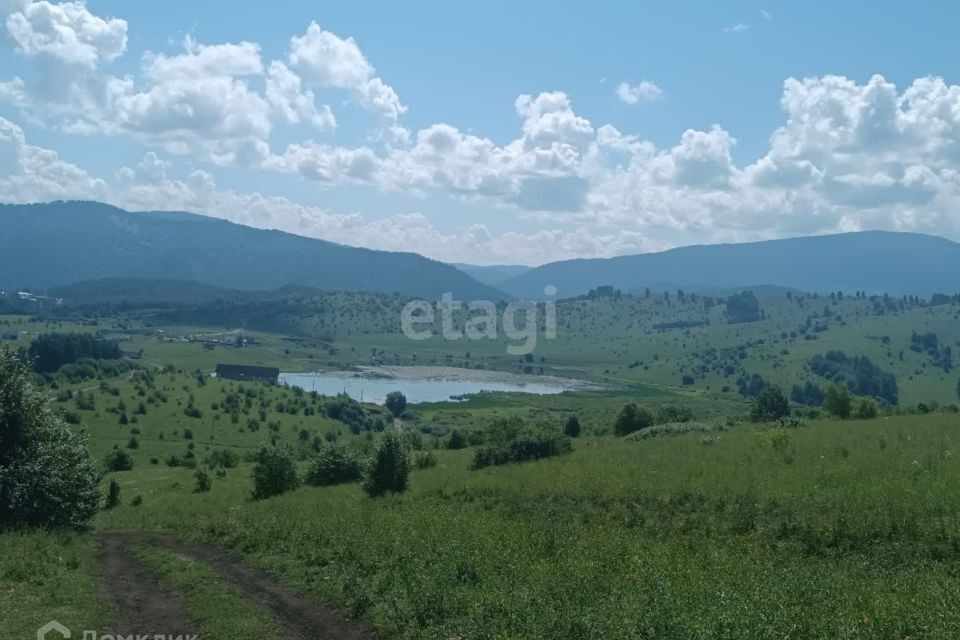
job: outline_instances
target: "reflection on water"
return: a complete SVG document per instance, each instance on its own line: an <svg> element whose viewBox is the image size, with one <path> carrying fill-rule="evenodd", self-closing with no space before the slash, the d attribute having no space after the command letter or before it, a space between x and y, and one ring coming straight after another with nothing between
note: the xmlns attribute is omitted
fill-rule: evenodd
<svg viewBox="0 0 960 640"><path fill-rule="evenodd" d="M483 380L473 380L460 376L447 378L441 377L427 377L379 378L338 373L283 373L280 377L280 383L331 396L344 392L354 399L379 404L383 403L387 394L392 391L402 391L410 403L447 401L466 395L485 391L508 392L520 392L534 394L556 394L576 388L573 384L565 385L552 378L545 382L533 380L529 382L516 380L517 376L505 373L499 381L495 376L485 375Z"/></svg>

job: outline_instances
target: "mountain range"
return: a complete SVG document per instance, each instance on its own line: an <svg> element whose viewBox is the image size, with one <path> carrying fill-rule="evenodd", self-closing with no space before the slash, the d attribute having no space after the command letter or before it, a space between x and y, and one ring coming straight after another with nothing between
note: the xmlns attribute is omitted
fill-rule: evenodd
<svg viewBox="0 0 960 640"><path fill-rule="evenodd" d="M636 292L648 287L655 290L678 288L696 292L764 286L814 292L833 291L923 295L960 292L960 244L941 237L913 233L867 231L746 243L689 246L656 253L623 256L605 259L580 259L550 263L497 283L497 287L518 298L543 299L546 286L556 286L560 297L579 296L600 285L609 285L627 292Z"/></svg>
<svg viewBox="0 0 960 640"><path fill-rule="evenodd" d="M153 212L133 213L105 204L90 202L54 202L28 205L0 205L0 288L28 288L42 290L79 282L109 278L135 278L191 281L220 288L240 290L273 290L293 284L319 289L400 293L434 300L450 290L460 299L502 299L504 293L483 284L454 267L413 253L377 251L353 247L272 230L256 229L215 218L180 212Z"/></svg>
<svg viewBox="0 0 960 640"><path fill-rule="evenodd" d="M238 297L238 292L268 292L257 295L278 296L298 289L396 293L436 300L448 291L461 300L544 299L547 286L557 287L557 298L577 297L599 286L611 286L628 293L680 289L717 296L745 288L781 295L788 290L823 292L834 291L922 295L960 292L960 244L941 237L912 233L871 231L746 243L688 246L661 252L597 259L565 260L533 268L516 265L480 266L442 263L413 253L367 250L278 231L253 228L210 217L180 212L130 212L97 202L54 202L28 205L0 205L0 289L25 288L42 291L59 291L92 299L158 299L159 295L185 301ZM146 280L163 281L147 286Z"/></svg>

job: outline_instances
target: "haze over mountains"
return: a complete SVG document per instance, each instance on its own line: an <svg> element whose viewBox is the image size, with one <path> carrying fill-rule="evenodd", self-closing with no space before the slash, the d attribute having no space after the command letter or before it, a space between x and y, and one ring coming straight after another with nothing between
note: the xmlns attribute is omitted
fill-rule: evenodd
<svg viewBox="0 0 960 640"><path fill-rule="evenodd" d="M266 292L275 297L301 290L343 290L399 293L433 300L450 291L458 300L543 299L546 286L557 286L559 297L579 296L598 286L609 285L627 292L680 289L717 296L748 287L774 294L790 290L826 292L833 291L923 295L960 292L960 244L940 237L917 234L873 231L739 244L689 246L659 253L554 262L540 267L449 265L412 253L373 251L275 231L251 228L215 218L180 212L130 213L105 204L89 202L56 202L31 205L0 205L0 288L27 287L96 298L153 299L164 296L189 301L238 296L237 291ZM145 280L163 281L146 286Z"/></svg>

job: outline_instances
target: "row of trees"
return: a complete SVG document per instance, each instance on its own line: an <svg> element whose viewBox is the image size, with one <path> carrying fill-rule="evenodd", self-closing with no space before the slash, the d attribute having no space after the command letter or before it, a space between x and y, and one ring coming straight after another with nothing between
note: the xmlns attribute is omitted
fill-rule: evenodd
<svg viewBox="0 0 960 640"><path fill-rule="evenodd" d="M119 359L122 354L117 343L99 339L91 334L83 333L52 333L42 335L32 342L28 350L28 355L37 373L50 373L58 371L63 365L75 363L82 359Z"/></svg>
<svg viewBox="0 0 960 640"><path fill-rule="evenodd" d="M264 447L257 452L253 473L253 498L266 499L297 488L304 482L314 486L324 486L363 481L363 490L372 497L379 497L389 492L402 493L408 489L409 475L413 465L408 445L397 430L390 429L383 434L369 459L363 461L358 452L347 446L334 443L325 443L313 458L305 477L301 479L297 471L295 454L289 446Z"/></svg>

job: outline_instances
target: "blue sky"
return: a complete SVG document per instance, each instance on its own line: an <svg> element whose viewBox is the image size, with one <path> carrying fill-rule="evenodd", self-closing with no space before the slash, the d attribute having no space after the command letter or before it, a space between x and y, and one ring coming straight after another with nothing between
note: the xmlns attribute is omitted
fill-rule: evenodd
<svg viewBox="0 0 960 640"><path fill-rule="evenodd" d="M0 199L10 202L93 197L133 209L179 208L357 245L421 252L440 260L537 264L554 259L645 251L698 242L732 241L869 228L916 230L958 237L960 96L953 28L959 13L952 3L788 2L595 2L558 8L557 3L345 2L226 3L172 0L165 3L91 0L85 4L0 0L4 31L0 43L0 152Z"/></svg>

